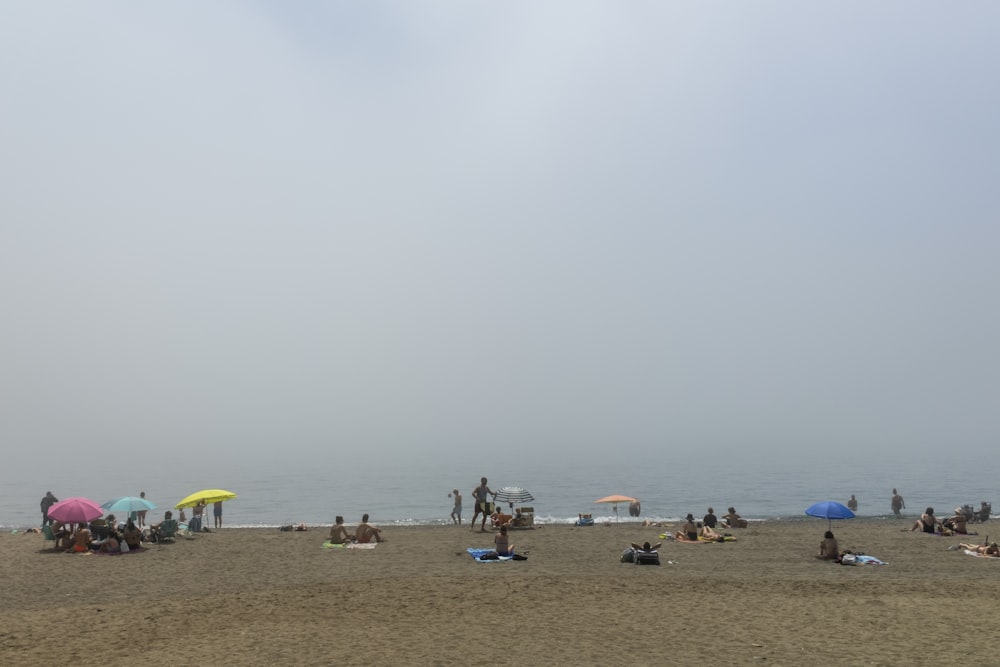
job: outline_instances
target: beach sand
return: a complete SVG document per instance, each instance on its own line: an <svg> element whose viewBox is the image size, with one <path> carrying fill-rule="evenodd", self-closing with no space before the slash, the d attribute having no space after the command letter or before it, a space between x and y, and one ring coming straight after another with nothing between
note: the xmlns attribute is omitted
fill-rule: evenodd
<svg viewBox="0 0 1000 667"><path fill-rule="evenodd" d="M587 527L547 526L512 532L512 542L528 561L476 563L465 548L492 546L492 535L469 531L468 526L385 528L386 542L371 550L322 550L328 526L301 533L271 529L225 529L119 556L73 555L45 550L40 534L0 534L4 588L0 608L0 665L104 663L258 665L292 664L535 665L744 665L941 665L995 661L995 613L1000 585L1000 560L972 558L948 547L963 540L903 532L909 520L853 520L832 525L842 547L887 560L886 566L843 566L814 559L826 521L767 521L733 532L736 543L695 545L664 542L661 567L621 564L618 555L631 542L655 541L662 528L624 524ZM993 524L974 525L982 540Z"/></svg>

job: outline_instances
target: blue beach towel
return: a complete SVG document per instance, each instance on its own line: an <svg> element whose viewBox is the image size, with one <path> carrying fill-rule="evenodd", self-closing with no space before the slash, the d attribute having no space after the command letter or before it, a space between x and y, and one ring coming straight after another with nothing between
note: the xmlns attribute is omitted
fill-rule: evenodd
<svg viewBox="0 0 1000 667"><path fill-rule="evenodd" d="M488 548L473 548L471 547L466 550L476 562L484 563L487 562L499 562L512 560L512 557L508 556L501 556L497 559L485 560L481 560L480 557L485 554L489 554L495 550Z"/></svg>

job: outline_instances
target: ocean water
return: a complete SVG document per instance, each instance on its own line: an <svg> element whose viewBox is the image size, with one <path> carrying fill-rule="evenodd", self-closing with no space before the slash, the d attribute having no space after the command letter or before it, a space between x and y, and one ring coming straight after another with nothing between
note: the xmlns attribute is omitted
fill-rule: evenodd
<svg viewBox="0 0 1000 667"><path fill-rule="evenodd" d="M493 491L505 485L521 486L532 492L537 523L572 523L580 513L592 513L596 520L629 521L627 506L620 506L617 518L611 506L594 504L595 499L614 493L639 498L644 520L675 520L691 512L700 517L710 505L721 515L732 505L747 519L802 518L805 507L822 499L846 502L852 492L859 499L859 516L889 516L889 497L896 486L908 504L904 514L917 515L930 505L941 515L962 504L1000 501L997 484L1000 465L990 458L965 467L941 465L935 457L915 457L904 462L866 456L784 456L767 459L752 455L726 457L724 461L708 464L691 454L666 453L637 460L609 453L606 458L557 458L530 460L496 454L490 463L451 461L415 453L382 460L376 457L339 467L319 457L303 462L300 458L233 465L190 464L135 471L131 484L122 483L120 476L90 480L77 474L51 475L45 480L5 473L0 493L0 527L11 530L40 523L39 501L48 489L58 497L85 496L99 503L144 490L157 507L154 517L186 495L203 488L222 488L238 493L238 498L224 504L224 526L274 526L302 522L312 525L330 524L338 513L355 524L366 511L377 525L447 525L452 504L447 494L456 486L464 496L463 520L471 519L471 491L485 475Z"/></svg>

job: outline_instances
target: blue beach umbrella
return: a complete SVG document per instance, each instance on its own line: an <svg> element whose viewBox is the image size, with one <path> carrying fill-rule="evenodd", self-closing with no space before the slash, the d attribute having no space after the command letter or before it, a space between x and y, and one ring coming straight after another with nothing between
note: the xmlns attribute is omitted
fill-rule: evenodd
<svg viewBox="0 0 1000 667"><path fill-rule="evenodd" d="M832 528L832 520L837 520L854 518L855 514L848 508L839 502L833 501L823 501L814 504L805 510L805 514L819 518L827 518Z"/></svg>
<svg viewBox="0 0 1000 667"><path fill-rule="evenodd" d="M143 498L128 496L104 502L100 507L107 512L110 512L127 515L133 512L146 511L156 509L156 505Z"/></svg>

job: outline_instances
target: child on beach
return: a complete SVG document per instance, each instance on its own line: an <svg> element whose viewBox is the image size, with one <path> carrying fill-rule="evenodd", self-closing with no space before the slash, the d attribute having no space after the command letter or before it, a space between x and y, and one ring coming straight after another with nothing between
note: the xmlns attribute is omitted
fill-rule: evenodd
<svg viewBox="0 0 1000 667"><path fill-rule="evenodd" d="M454 498L454 506L450 515L454 524L461 525L462 499L459 491L456 487L449 496Z"/></svg>

